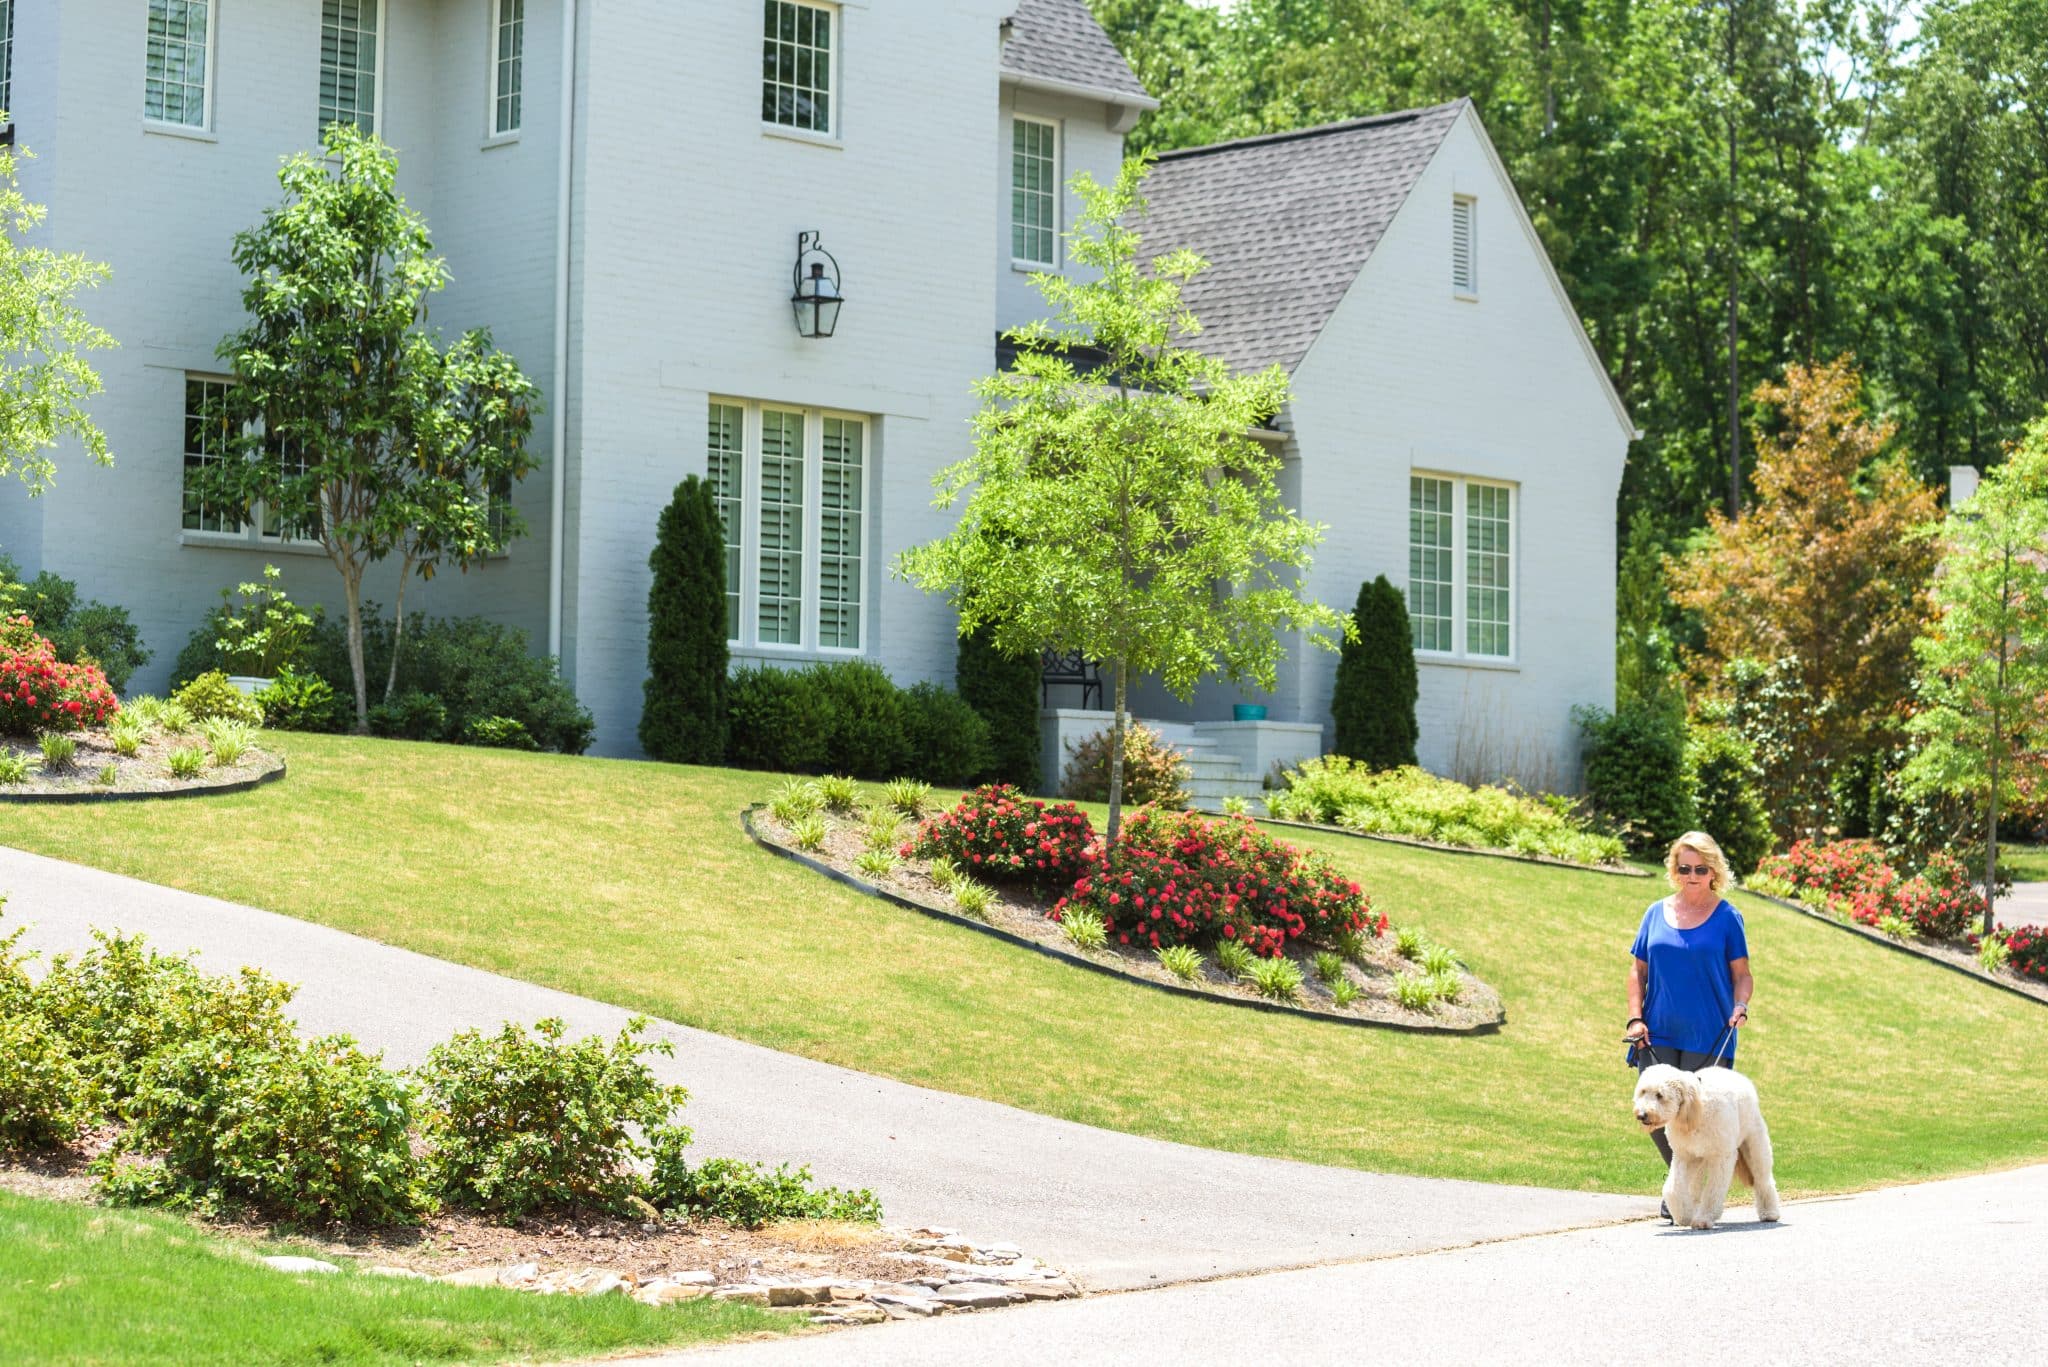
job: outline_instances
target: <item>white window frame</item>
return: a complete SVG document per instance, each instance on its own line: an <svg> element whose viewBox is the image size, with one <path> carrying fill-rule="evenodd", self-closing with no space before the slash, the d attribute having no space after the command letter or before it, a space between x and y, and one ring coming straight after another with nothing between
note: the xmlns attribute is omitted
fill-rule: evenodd
<svg viewBox="0 0 2048 1367"><path fill-rule="evenodd" d="M740 576L738 635L727 640L730 648L752 654L797 657L856 658L866 655L872 638L875 459L875 424L870 416L841 410L715 394L709 395L693 461L699 472L709 477L709 405L742 409L740 501L737 511ZM799 641L791 643L760 640L760 533L763 414L770 411L800 414L804 426L799 617ZM860 567L861 589L857 615L856 646L820 646L823 461L824 422L829 418L854 423L861 428L860 516L862 520L856 561Z"/></svg>
<svg viewBox="0 0 2048 1367"><path fill-rule="evenodd" d="M1013 269L1029 271L1058 271L1061 259L1063 126L1060 120L1013 114L1010 153L1010 196L1009 215L1011 235L1011 261ZM1040 260L1019 256L1015 252L1017 230L1016 201L1018 190L1015 179L1017 166L1016 125L1033 125L1049 129L1052 142L1049 228L1051 249L1048 259Z"/></svg>
<svg viewBox="0 0 2048 1367"><path fill-rule="evenodd" d="M1449 650L1415 647L1418 660L1499 665L1518 664L1521 640L1519 620L1520 596L1519 554L1521 517L1519 486L1511 481L1460 475L1437 469L1414 468L1409 478L1443 481L1452 485L1452 533L1451 628L1453 648ZM1509 650L1504 654L1481 653L1470 649L1471 615L1469 610L1470 578L1470 491L1474 488L1503 489L1508 493L1507 541L1507 626ZM1413 613L1415 588L1412 577L1413 532L1411 520L1409 539L1410 558L1403 596ZM1411 482L1410 505L1412 511L1413 487Z"/></svg>
<svg viewBox="0 0 2048 1367"><path fill-rule="evenodd" d="M522 131L524 104L524 40L527 24L525 0L487 0L488 18L486 134L487 139L513 139ZM518 114L508 126L499 126L499 106L506 93L500 84L504 62L500 55L507 10L514 4L519 5L515 45L510 60L518 81L518 90L509 93L518 101Z"/></svg>
<svg viewBox="0 0 2048 1367"><path fill-rule="evenodd" d="M188 452L184 438L184 425L190 414L186 401L188 386L195 381L228 387L236 383L232 376L202 371L182 371L180 375L179 393L180 433L179 485L180 535L182 544L234 548L258 548L269 551L309 554L326 554L320 538L292 535L283 530L265 531L271 515L268 505L259 499L252 506L247 519L234 528L195 528L183 526Z"/></svg>
<svg viewBox="0 0 2048 1367"><path fill-rule="evenodd" d="M374 83L370 114L370 127L364 131L379 136L384 126L384 107L389 75L386 48L389 26L386 0L368 0L375 12L376 33L373 47ZM325 64L316 52L315 73L316 77L315 102L319 102L318 79ZM323 118L318 125L318 135L323 138L330 121ZM322 31L321 38L324 43L325 5L323 0L319 22Z"/></svg>
<svg viewBox="0 0 2048 1367"><path fill-rule="evenodd" d="M208 133L212 130L215 109L214 88L218 34L218 5L215 0L198 0L205 5L207 30L204 47L204 72L199 85L201 93L201 117L196 123L153 117L148 112L148 59L150 43L147 6L144 11L145 43L145 93L143 123L146 128L160 129L183 133Z"/></svg>
<svg viewBox="0 0 2048 1367"><path fill-rule="evenodd" d="M0 111L5 117L0 119L0 129L14 126L11 110L11 88L14 6L15 0L0 0Z"/></svg>
<svg viewBox="0 0 2048 1367"><path fill-rule="evenodd" d="M1463 300L1476 300L1478 296L1478 245L1477 200L1475 196L1459 194L1453 196L1451 235L1452 288L1454 297ZM1463 218L1462 229L1465 242L1462 276L1458 247L1461 214Z"/></svg>
<svg viewBox="0 0 2048 1367"><path fill-rule="evenodd" d="M828 116L824 128L808 128L766 117L760 121L765 132L798 138L837 142L841 134L844 92L841 77L841 55L844 39L844 11L840 5L808 0L773 0L777 4L796 9L810 9L826 15L830 22L830 44L827 54L827 84L825 88ZM769 83L764 72L759 88L765 93ZM764 25L762 40L765 45L770 39Z"/></svg>

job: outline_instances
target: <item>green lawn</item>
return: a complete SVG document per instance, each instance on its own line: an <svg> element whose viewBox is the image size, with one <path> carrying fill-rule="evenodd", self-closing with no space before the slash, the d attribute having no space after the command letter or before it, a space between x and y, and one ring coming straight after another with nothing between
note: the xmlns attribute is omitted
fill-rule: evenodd
<svg viewBox="0 0 2048 1367"><path fill-rule="evenodd" d="M256 905L833 1063L1112 1128L1196 1144L1374 1170L1618 1191L1651 1190L1657 1162L1625 1111L1631 1080L1620 1061L1627 948L1656 883L1295 831L1349 868L1397 925L1423 924L1504 994L1509 1025L1492 1038L1435 1038L1318 1023L1144 991L858 895L749 844L735 814L778 780L735 771L294 735L289 779L248 794L152 803L9 809L9 841L26 848ZM2048 1010L1769 904L1747 903L1758 994L1741 1056L1765 1095L1787 1190L1812 1193L2048 1159L2048 1091L2037 1084Z"/></svg>
<svg viewBox="0 0 2048 1367"><path fill-rule="evenodd" d="M1998 852L1998 860L2001 871L2008 874L2016 882L2048 882L2048 846L2001 843ZM1977 871L1981 883L1982 871L1981 866Z"/></svg>
<svg viewBox="0 0 2048 1367"><path fill-rule="evenodd" d="M322 1276L284 1274L257 1263L251 1254L298 1249L260 1248L209 1236L182 1219L152 1211L117 1210L32 1199L0 1192L0 1363L364 1364L558 1359L708 1342L791 1327L789 1319L748 1307L703 1301L651 1308L618 1296L587 1299L373 1277L351 1271Z"/></svg>

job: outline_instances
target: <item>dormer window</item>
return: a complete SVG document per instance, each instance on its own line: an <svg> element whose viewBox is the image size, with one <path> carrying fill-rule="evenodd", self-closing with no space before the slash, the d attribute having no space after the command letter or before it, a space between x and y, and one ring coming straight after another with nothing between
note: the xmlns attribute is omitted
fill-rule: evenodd
<svg viewBox="0 0 2048 1367"><path fill-rule="evenodd" d="M1476 200L1469 196L1454 196L1451 241L1452 279L1454 294L1462 298L1476 298Z"/></svg>
<svg viewBox="0 0 2048 1367"><path fill-rule="evenodd" d="M796 0L764 0L762 119L766 124L830 137L837 131L832 99L835 87L835 8Z"/></svg>

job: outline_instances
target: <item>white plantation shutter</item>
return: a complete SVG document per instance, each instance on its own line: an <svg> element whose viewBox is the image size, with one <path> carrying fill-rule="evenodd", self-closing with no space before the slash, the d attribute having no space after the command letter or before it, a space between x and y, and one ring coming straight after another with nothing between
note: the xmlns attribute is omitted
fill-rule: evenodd
<svg viewBox="0 0 2048 1367"><path fill-rule="evenodd" d="M1476 201L1469 197L1454 197L1452 227L1452 267L1454 292L1463 295L1476 295Z"/></svg>
<svg viewBox="0 0 2048 1367"><path fill-rule="evenodd" d="M863 424L856 420L828 417L823 419L821 466L819 550L818 643L823 647L854 649L861 645L860 630L862 526L863 516Z"/></svg>

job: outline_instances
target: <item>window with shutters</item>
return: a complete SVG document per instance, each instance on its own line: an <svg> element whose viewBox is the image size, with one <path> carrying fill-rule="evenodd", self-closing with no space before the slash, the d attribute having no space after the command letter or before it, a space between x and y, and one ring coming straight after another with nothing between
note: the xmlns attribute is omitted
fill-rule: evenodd
<svg viewBox="0 0 2048 1367"><path fill-rule="evenodd" d="M1476 261L1476 200L1468 196L1455 196L1453 202L1452 235L1452 281L1455 295L1467 298L1476 298L1477 290Z"/></svg>
<svg viewBox="0 0 2048 1367"><path fill-rule="evenodd" d="M865 632L868 491L872 461L869 422L860 416L774 404L715 398L709 405L707 473L716 496L726 537L726 606L729 644L850 653L864 648Z"/></svg>
<svg viewBox="0 0 2048 1367"><path fill-rule="evenodd" d="M1514 659L1514 630L1516 489L1513 485L1446 475L1413 473L1410 482L1410 527L1408 601L1415 650L1434 654L1503 661Z"/></svg>

